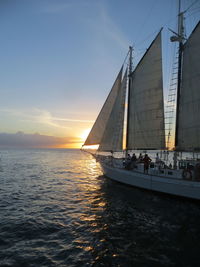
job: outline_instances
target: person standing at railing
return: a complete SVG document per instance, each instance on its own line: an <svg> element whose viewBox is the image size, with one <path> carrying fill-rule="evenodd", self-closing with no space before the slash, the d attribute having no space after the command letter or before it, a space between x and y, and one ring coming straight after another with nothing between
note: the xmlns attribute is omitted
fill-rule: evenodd
<svg viewBox="0 0 200 267"><path fill-rule="evenodd" d="M148 174L148 171L151 160L152 161L150 157L149 158L148 154L145 154L144 159L143 157L144 167L144 173Z"/></svg>

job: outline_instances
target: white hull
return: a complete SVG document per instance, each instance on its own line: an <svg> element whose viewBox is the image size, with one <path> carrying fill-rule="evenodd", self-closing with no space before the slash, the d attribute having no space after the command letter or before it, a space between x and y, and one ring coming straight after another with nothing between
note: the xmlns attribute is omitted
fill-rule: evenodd
<svg viewBox="0 0 200 267"><path fill-rule="evenodd" d="M179 177L175 178L166 177L164 173L163 175L146 174L139 172L134 171L130 171L123 169L113 167L103 164L101 164L103 171L105 176L111 178L111 179L128 185L135 186L139 188L165 193L177 196L185 197L195 199L200 199L200 182L194 181L190 181L184 180Z"/></svg>

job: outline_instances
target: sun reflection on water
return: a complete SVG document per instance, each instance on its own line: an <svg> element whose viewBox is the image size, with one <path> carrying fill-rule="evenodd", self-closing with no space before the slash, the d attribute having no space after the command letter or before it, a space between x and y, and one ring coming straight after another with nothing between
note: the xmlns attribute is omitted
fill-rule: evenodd
<svg viewBox="0 0 200 267"><path fill-rule="evenodd" d="M1 164L3 169L1 176L1 217L6 222L0 226L1 238L3 242L1 253L5 259L13 258L9 265L17 266L23 261L24 265L29 265L36 262L43 266L133 266L132 260L135 259L139 266L145 266L143 259L147 262L151 261L150 266L159 265L158 260L163 260L163 254L167 260L163 266L175 265L180 266L182 262L175 263L177 259L177 247L179 251L179 257L185 261L194 256L194 243L198 249L200 232L199 228L200 214L199 205L180 201L163 197L124 186L105 178L102 174L101 167L90 154L75 150L15 150L2 152ZM153 262L152 255L159 255ZM185 228L186 222L192 227ZM5 266L4 262L0 262L0 266ZM185 257L185 250L189 251Z"/></svg>

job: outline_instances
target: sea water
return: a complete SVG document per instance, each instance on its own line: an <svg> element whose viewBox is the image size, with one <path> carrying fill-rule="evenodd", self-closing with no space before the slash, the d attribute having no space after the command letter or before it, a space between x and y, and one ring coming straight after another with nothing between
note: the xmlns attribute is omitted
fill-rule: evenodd
<svg viewBox="0 0 200 267"><path fill-rule="evenodd" d="M200 258L200 203L146 191L120 184L103 176L100 166L91 155L77 150L35 149L13 150L0 150L0 266L108 266L199 266Z"/></svg>

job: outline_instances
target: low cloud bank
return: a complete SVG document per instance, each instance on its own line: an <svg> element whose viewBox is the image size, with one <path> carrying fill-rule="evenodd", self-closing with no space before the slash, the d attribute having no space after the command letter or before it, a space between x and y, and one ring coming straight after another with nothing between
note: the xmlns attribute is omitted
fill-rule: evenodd
<svg viewBox="0 0 200 267"><path fill-rule="evenodd" d="M12 147L33 148L37 148L41 147L42 148L46 148L67 147L68 144L73 144L80 143L80 140L76 138L64 137L58 137L42 135L35 133L37 134L26 134L22 132L19 132L14 134L8 133L0 133L0 147Z"/></svg>

